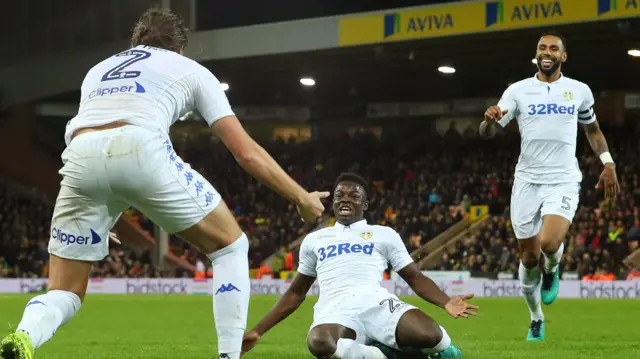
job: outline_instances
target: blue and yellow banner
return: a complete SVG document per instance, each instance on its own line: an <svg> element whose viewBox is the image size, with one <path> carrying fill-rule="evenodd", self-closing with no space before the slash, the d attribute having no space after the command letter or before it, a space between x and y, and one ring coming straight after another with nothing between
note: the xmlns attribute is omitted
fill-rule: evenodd
<svg viewBox="0 0 640 359"><path fill-rule="evenodd" d="M640 16L640 0L557 0L553 1L533 0L505 0L501 1L483 1L465 2L408 9L382 13L348 16L339 20L339 41L341 46L357 45L455 35L553 25L604 20Z"/></svg>
<svg viewBox="0 0 640 359"><path fill-rule="evenodd" d="M474 205L470 207L469 220L470 218L471 223L474 223L485 216L489 214L489 207L486 205Z"/></svg>

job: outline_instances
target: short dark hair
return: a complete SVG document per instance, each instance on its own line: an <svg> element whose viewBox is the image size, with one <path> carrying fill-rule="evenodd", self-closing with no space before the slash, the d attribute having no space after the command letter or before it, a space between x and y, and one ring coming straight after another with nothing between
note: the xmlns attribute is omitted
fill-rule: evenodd
<svg viewBox="0 0 640 359"><path fill-rule="evenodd" d="M567 52L567 46L568 46L566 38L563 35L556 31L546 31L548 32L544 32L540 37L541 38L547 36L553 36L559 38L561 41L562 42L564 51Z"/></svg>
<svg viewBox="0 0 640 359"><path fill-rule="evenodd" d="M133 30L131 42L131 46L146 45L177 52L187 46L189 30L184 24L183 19L169 9L161 8L150 8L140 17Z"/></svg>
<svg viewBox="0 0 640 359"><path fill-rule="evenodd" d="M365 191L365 193L368 198L369 193L369 189L368 182L361 176L357 174L353 173L342 173L336 180L334 187L334 190L338 185L339 183L347 181L355 183L358 185L362 186Z"/></svg>

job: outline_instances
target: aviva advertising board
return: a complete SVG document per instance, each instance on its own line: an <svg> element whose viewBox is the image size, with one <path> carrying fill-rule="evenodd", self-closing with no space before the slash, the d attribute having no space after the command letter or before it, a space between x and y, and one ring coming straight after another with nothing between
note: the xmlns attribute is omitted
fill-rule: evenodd
<svg viewBox="0 0 640 359"><path fill-rule="evenodd" d="M618 18L640 17L640 0L558 0L552 1L530 0L504 0L502 1L477 1L413 8L389 12L347 16L340 19L339 40L341 46L346 46L455 35L534 27L582 22L599 21Z"/></svg>

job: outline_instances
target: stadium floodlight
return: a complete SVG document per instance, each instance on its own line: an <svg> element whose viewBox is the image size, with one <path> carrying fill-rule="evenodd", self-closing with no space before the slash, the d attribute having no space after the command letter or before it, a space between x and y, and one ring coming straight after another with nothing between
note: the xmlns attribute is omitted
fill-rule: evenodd
<svg viewBox="0 0 640 359"><path fill-rule="evenodd" d="M226 91L229 90L229 84L225 83L222 83L220 84L222 89L224 90L222 91Z"/></svg>
<svg viewBox="0 0 640 359"><path fill-rule="evenodd" d="M439 71L446 74L451 74L456 72L455 68L448 66L441 66L438 68L438 72Z"/></svg>
<svg viewBox="0 0 640 359"><path fill-rule="evenodd" d="M537 59L535 58L534 57L531 61L532 64L537 64Z"/></svg>
<svg viewBox="0 0 640 359"><path fill-rule="evenodd" d="M300 83L305 86L314 86L315 84L315 80L312 78L308 77L304 77L300 79Z"/></svg>
<svg viewBox="0 0 640 359"><path fill-rule="evenodd" d="M631 56L636 57L640 57L640 49L629 49L627 53Z"/></svg>

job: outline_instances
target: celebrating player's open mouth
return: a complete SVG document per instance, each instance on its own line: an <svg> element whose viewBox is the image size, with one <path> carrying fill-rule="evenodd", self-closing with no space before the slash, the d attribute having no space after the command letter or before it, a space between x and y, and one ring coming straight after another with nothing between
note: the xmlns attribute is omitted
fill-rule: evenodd
<svg viewBox="0 0 640 359"><path fill-rule="evenodd" d="M338 211L339 216L343 217L347 217L353 214L354 211L353 210L352 206L349 204L340 204Z"/></svg>
<svg viewBox="0 0 640 359"><path fill-rule="evenodd" d="M537 65L540 71L544 73L545 75L549 75L555 72L558 68L560 64L560 61L551 56L546 55L542 55L537 58Z"/></svg>

